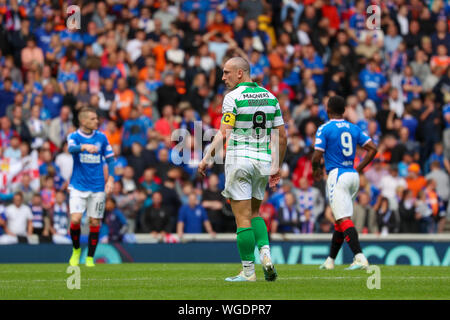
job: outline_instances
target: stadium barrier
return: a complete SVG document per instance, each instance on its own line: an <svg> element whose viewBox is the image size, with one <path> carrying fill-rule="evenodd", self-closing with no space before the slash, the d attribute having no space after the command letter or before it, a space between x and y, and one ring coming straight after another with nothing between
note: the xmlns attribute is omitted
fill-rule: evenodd
<svg viewBox="0 0 450 320"><path fill-rule="evenodd" d="M239 257L235 240L236 234L218 234L213 238L207 234L186 234L180 243L162 243L147 234L135 234L135 243L121 243L99 244L96 251L95 258L97 263L125 263L129 262L180 263L239 263ZM371 264L388 265L395 265L400 264L418 266L450 266L450 234L396 234L384 236L373 235L360 235L361 245L364 252ZM331 234L276 234L271 237L272 258L275 264L321 264L328 255ZM35 244L0 245L0 263L67 263L71 253L71 245L39 244L37 238L31 237L28 242ZM352 262L352 253L346 244L337 257L336 264L348 264ZM87 253L87 248L83 248L81 262L83 263ZM259 255L255 254L257 263L259 263Z"/></svg>

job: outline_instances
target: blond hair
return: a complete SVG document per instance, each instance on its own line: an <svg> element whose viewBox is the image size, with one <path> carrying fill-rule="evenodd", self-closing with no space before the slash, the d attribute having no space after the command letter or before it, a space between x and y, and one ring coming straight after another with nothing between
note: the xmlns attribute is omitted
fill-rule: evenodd
<svg viewBox="0 0 450 320"><path fill-rule="evenodd" d="M96 109L92 107L83 107L80 111L78 115L78 120L81 122L82 119L86 118L86 115L89 113L95 113L96 115Z"/></svg>

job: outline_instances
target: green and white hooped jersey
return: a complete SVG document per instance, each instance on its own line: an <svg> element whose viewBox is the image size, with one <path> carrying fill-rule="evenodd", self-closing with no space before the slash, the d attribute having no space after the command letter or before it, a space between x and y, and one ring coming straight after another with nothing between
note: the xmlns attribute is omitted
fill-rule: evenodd
<svg viewBox="0 0 450 320"><path fill-rule="evenodd" d="M245 82L237 85L234 90L228 93L224 98L222 111L223 115L222 122L228 124L235 125L228 141L226 153L227 163L232 158L246 158L266 162L272 162L271 154L270 139L272 128L285 124L284 123L278 101L274 95L264 88L253 82Z"/></svg>

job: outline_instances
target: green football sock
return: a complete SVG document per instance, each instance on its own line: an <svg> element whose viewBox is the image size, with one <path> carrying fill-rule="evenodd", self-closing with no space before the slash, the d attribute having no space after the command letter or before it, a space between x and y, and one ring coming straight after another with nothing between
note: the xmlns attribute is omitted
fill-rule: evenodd
<svg viewBox="0 0 450 320"><path fill-rule="evenodd" d="M255 248L255 237L252 228L238 228L236 234L237 232L237 244L241 260L242 261L250 261L254 262L255 260L254 252Z"/></svg>
<svg viewBox="0 0 450 320"><path fill-rule="evenodd" d="M267 227L263 218L261 217L256 217L251 220L251 223L253 231L255 238L256 244L259 250L264 246L267 245L268 247L269 243L269 239L267 229Z"/></svg>

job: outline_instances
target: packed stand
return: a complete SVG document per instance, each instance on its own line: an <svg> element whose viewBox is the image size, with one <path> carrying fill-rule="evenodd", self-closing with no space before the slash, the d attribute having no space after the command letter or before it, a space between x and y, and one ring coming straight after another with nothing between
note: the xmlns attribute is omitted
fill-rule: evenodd
<svg viewBox="0 0 450 320"><path fill-rule="evenodd" d="M223 165L214 165L205 180L196 175L196 166L203 155L194 148L194 132L199 129L201 135L220 125L222 101L226 90L221 80L223 62L234 55L249 59L252 78L278 97L288 133L288 150L282 170L282 180L276 191L268 189L260 211L271 233L327 233L333 230L333 218L325 196L325 181L313 181L311 159L316 129L327 120L326 105L329 97L337 94L346 97L348 105L345 117L365 130L379 147L379 155L360 178L361 187L356 199L353 218L358 231L364 233L443 233L450 210L448 202L450 190L450 4L441 0L420 1L264 0L167 1L161 0L71 1L81 9L81 30L70 30L65 26L69 16L66 1L36 0L0 0L0 140L1 174L0 243L26 242L26 235L36 233L42 242L68 243L68 187L73 165L66 141L67 135L78 129L77 113L83 106L92 106L98 110L101 131L106 134L116 156L114 192L106 200L100 242L134 241L133 233L147 233L162 241L178 241L186 233L210 233L236 232L231 206L220 193L224 185ZM174 164L178 141L171 137L180 128L191 149L190 159L182 164ZM378 28L368 28L366 12L370 4L378 5L381 11ZM362 159L364 149L358 149L356 163Z"/></svg>

